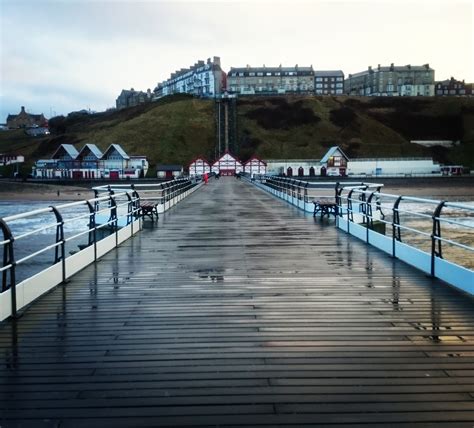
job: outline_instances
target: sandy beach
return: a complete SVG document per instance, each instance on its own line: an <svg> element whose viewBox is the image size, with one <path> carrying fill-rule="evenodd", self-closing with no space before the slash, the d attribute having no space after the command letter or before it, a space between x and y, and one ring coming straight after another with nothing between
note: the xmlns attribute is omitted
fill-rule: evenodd
<svg viewBox="0 0 474 428"><path fill-rule="evenodd" d="M79 200L90 199L94 197L94 192L87 188L75 186L59 185L26 182L0 181L0 200L5 201L65 201L75 201Z"/></svg>

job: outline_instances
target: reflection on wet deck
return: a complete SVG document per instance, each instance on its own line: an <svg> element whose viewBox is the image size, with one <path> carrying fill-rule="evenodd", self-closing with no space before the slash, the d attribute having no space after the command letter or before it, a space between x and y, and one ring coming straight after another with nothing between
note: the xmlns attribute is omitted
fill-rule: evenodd
<svg viewBox="0 0 474 428"><path fill-rule="evenodd" d="M473 300L327 225L246 184L230 177L212 182L160 218L158 226L146 230L75 277L70 283L41 298L17 321L0 325L1 375L0 425L77 427L187 426L276 426L326 426L335 424L410 426L471 426L474 419L474 310Z"/></svg>

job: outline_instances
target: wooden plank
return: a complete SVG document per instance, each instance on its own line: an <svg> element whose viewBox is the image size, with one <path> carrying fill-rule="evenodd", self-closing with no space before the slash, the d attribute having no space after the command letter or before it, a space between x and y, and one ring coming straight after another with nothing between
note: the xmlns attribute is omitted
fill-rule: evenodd
<svg viewBox="0 0 474 428"><path fill-rule="evenodd" d="M139 426L324 426L471 427L474 422L474 300L341 232L236 179L224 177L201 189L116 250L28 308L20 319L0 324L0 352L4 364L0 365L0 426L120 427Z"/></svg>

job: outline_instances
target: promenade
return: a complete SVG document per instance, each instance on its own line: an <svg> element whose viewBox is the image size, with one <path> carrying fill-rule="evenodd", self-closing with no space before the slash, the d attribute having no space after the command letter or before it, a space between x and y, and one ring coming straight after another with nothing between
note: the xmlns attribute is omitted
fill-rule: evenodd
<svg viewBox="0 0 474 428"><path fill-rule="evenodd" d="M350 236L242 181L226 177L212 181L161 216L158 224L146 223L143 231L73 277L71 281L39 299L16 320L0 323L0 427L82 427L197 426L201 427L272 426L351 426L470 427L474 425L474 300Z"/></svg>

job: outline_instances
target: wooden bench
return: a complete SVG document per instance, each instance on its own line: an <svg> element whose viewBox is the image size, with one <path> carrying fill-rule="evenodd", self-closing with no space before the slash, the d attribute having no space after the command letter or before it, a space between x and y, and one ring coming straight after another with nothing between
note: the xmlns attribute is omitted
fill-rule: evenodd
<svg viewBox="0 0 474 428"><path fill-rule="evenodd" d="M325 215L329 218L330 215L334 215L334 217L336 217L338 212L338 208L336 203L328 200L315 200L317 201L313 201L314 207L313 217L317 217L316 216L319 212L322 219Z"/></svg>
<svg viewBox="0 0 474 428"><path fill-rule="evenodd" d="M153 201L147 200L141 200L140 203L140 214L143 219L147 216L153 221L155 221L155 216L157 221L159 217L158 213L157 208L158 203Z"/></svg>

